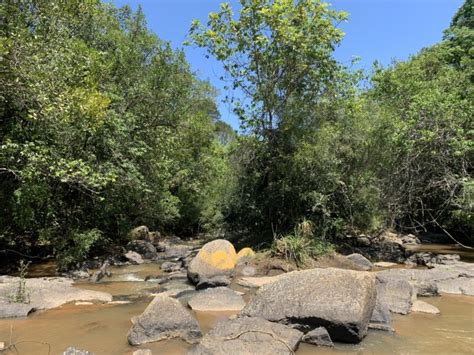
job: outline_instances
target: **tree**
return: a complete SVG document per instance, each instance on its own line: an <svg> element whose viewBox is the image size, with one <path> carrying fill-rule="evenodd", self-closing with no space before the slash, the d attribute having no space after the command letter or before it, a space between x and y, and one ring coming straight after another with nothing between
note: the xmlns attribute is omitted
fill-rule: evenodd
<svg viewBox="0 0 474 355"><path fill-rule="evenodd" d="M233 155L234 168L237 172L238 185L228 213L228 221L238 224L235 228L262 236L268 240L274 233L290 229L307 212L308 207L301 194L291 187L292 163L302 137L312 133L335 112L328 108L338 95L343 95L347 78L331 54L344 35L337 27L337 23L346 20L346 14L330 9L327 4L316 0L293 1L289 0L242 0L238 18L235 19L229 4L222 4L218 13L211 13L206 27L194 20L190 32L190 38L193 43L205 49L223 63L229 87L237 93L228 100L234 104L234 110L247 134L241 137ZM322 112L332 112L325 118Z"/></svg>
<svg viewBox="0 0 474 355"><path fill-rule="evenodd" d="M27 252L41 247L54 252L62 267L68 267L93 252L100 253L106 246L122 242L133 225L146 224L152 228L180 232L198 231L205 222L203 201L221 165L222 155L216 145L214 120L216 115L215 90L193 75L182 51L174 50L148 30L142 10L134 12L127 7L119 9L98 0L79 1L7 0L0 4L3 21L0 26L0 54L2 58L0 82L0 195L2 199L0 221L0 244ZM216 204L208 203L205 215L211 216Z"/></svg>

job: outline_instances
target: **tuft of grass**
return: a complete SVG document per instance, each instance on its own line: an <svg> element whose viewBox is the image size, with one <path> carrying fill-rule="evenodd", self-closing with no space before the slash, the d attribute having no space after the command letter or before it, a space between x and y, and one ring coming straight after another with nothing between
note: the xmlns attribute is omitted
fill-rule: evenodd
<svg viewBox="0 0 474 355"><path fill-rule="evenodd" d="M26 304L30 303L30 294L26 286L26 278L28 274L28 269L30 262L25 263L24 260L20 260L19 269L18 267L19 274L19 278L18 285L15 292L14 290L9 296L8 294L8 299L10 303L26 303Z"/></svg>
<svg viewBox="0 0 474 355"><path fill-rule="evenodd" d="M307 220L303 220L302 222L297 224L294 230L294 233L283 236L276 237L273 242L271 249L273 255L285 258L289 262L295 263L297 267L303 267L311 260L319 256L327 254L334 251L332 244L322 239L315 236L313 230L313 226L311 222Z"/></svg>

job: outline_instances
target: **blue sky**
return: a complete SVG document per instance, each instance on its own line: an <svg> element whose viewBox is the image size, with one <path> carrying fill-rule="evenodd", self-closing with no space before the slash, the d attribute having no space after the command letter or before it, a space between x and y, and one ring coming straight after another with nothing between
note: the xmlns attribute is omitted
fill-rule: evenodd
<svg viewBox="0 0 474 355"><path fill-rule="evenodd" d="M349 62L354 55L361 58L358 67L370 70L372 63L376 60L387 66L393 59L404 60L424 47L430 46L441 39L443 30L447 28L455 12L463 4L462 0L329 0L335 9L349 12L349 22L340 26L347 35L335 54L336 58L343 62ZM111 0L116 6L130 5L134 10L140 3L146 16L149 29L156 33L159 37L170 42L175 47L181 47L193 19L198 19L205 23L209 12L218 10L220 0ZM225 93L219 78L222 74L222 66L212 58L206 60L204 50L191 47L185 47L186 56L192 67L199 77L210 81L220 92L220 102ZM219 109L223 119L237 129L239 124L227 105L219 102ZM234 9L238 8L238 0L228 0Z"/></svg>

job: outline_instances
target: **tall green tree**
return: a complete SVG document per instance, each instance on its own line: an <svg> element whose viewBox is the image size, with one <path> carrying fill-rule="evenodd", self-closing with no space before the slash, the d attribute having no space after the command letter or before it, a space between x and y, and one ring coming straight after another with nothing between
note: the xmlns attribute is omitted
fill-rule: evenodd
<svg viewBox="0 0 474 355"><path fill-rule="evenodd" d="M147 29L144 15L139 8L135 13L128 7L118 8L98 0L45 1L41 0L9 0L1 2L0 47L1 66L0 87L0 196L2 200L0 222L0 244L12 249L45 246L59 257L63 266L67 266L94 251L99 252L108 243L120 242L133 225L146 224L153 228L184 232L197 232L206 221L202 199L215 182L215 176L221 168L223 156L216 147L215 126L216 107L214 89L193 75L182 51L174 50ZM207 206L205 215L212 216L211 207Z"/></svg>
<svg viewBox="0 0 474 355"><path fill-rule="evenodd" d="M293 164L302 139L309 136L335 113L329 108L335 98L346 93L344 89L348 78L331 55L344 35L337 25L346 19L346 14L331 9L326 3L315 0L241 0L239 14L234 16L230 4L222 3L219 12L210 14L207 24L203 25L197 21L193 22L190 32L190 38L193 43L205 49L223 63L229 88L236 92L229 99L241 121L241 125L247 134L239 140L233 159L239 182L227 219L238 225L238 229L260 235L268 240L275 232L279 233L290 228L311 209L309 202L292 188Z"/></svg>

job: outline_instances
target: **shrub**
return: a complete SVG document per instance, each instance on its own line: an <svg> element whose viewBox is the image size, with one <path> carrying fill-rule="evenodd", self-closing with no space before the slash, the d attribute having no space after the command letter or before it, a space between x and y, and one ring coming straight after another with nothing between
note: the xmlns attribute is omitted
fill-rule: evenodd
<svg viewBox="0 0 474 355"><path fill-rule="evenodd" d="M331 252L334 250L332 244L319 237L315 237L313 231L313 225L309 220L304 220L300 223L298 223L294 229L294 233L275 238L271 249L273 255L283 257L289 262L295 263L298 267L302 267L310 260L314 258Z"/></svg>

